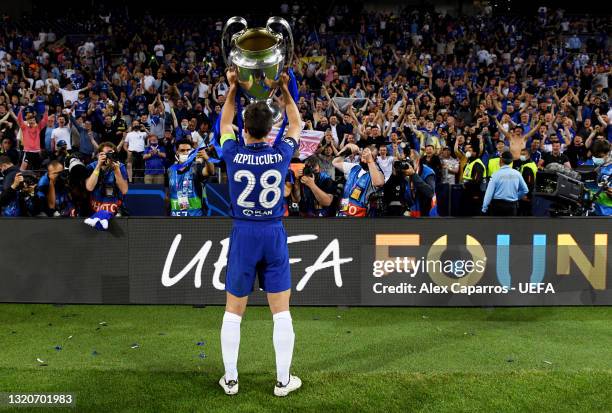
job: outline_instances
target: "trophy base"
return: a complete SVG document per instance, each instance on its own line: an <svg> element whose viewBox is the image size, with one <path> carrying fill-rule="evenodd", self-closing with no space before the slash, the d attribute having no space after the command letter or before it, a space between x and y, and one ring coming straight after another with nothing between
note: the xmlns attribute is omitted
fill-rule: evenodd
<svg viewBox="0 0 612 413"><path fill-rule="evenodd" d="M269 109L272 113L273 119L273 124L275 124L279 122L283 119L284 115L284 114L280 107L277 103L270 101L268 103L267 101Z"/></svg>

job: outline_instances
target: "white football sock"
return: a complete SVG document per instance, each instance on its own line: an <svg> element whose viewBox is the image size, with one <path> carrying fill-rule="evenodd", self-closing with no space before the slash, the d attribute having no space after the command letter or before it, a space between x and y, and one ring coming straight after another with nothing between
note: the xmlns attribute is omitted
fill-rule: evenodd
<svg viewBox="0 0 612 413"><path fill-rule="evenodd" d="M225 311L221 331L221 341L222 355L225 368L225 381L238 380L237 363L240 340L240 330L241 316Z"/></svg>
<svg viewBox="0 0 612 413"><path fill-rule="evenodd" d="M275 347L277 374L277 381L281 382L284 386L289 382L289 372L292 359L295 335L293 329L291 316L289 311L283 311L273 315L274 324L273 337L274 349Z"/></svg>

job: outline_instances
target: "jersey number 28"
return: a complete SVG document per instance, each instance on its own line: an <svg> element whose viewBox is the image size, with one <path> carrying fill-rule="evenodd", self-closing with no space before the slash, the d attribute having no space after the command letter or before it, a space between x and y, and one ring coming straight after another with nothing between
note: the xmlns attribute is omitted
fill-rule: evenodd
<svg viewBox="0 0 612 413"><path fill-rule="evenodd" d="M263 173L260 178L260 184L263 189L259 195L259 203L264 208L273 208L282 196L280 185L282 178L281 174L279 171L271 169ZM255 189L256 181L256 177L250 170L239 170L234 175L234 181L241 182L246 179L246 186L239 196L237 202L240 207L245 208L253 208L256 206L254 202L246 200L251 193ZM267 200L271 192L273 196L270 201Z"/></svg>

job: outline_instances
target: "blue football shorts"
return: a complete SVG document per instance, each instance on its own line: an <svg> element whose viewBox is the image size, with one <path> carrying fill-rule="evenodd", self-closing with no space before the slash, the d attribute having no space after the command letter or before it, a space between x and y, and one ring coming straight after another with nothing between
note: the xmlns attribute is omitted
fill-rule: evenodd
<svg viewBox="0 0 612 413"><path fill-rule="evenodd" d="M281 221L261 221L257 222L242 220L234 220L234 224L231 232L226 273L225 290L238 297L248 296L253 290L256 276L259 280L259 287L269 293L278 293L291 288L291 280L286 231Z"/></svg>

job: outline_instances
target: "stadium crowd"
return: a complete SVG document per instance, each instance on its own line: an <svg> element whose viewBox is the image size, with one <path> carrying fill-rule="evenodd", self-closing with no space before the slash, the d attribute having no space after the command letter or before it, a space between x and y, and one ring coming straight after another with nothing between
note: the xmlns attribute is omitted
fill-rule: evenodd
<svg viewBox="0 0 612 413"><path fill-rule="evenodd" d="M534 8L532 15L522 17L495 13L488 6L473 15L454 17L429 10L406 10L396 13L367 12L340 4L325 14L300 3L284 3L275 13L289 19L296 42L292 68L299 85L299 107L306 131L319 140L314 146L303 143L285 182L287 215L313 216L409 216L448 215L475 216L485 214L532 215L536 177L555 163L578 179L583 175L596 174L587 190L596 195L593 214L612 215L612 184L606 185L612 172L612 116L608 83L610 74L610 16L569 16L562 10ZM6 17L0 31L0 203L1 216L86 216L101 209L124 215L130 212L123 201L131 183L166 185L169 201L168 215L206 215L206 184L226 182L227 176L211 141L213 127L222 110L228 87L219 43L224 19L207 17L177 23L149 13L134 15L114 11L90 14L64 34L49 30L40 18L14 22ZM494 175L512 167L519 174L505 174L519 182L510 189L486 190ZM178 168L203 143L194 163L188 168ZM509 202L513 208L493 208L495 202Z"/></svg>

